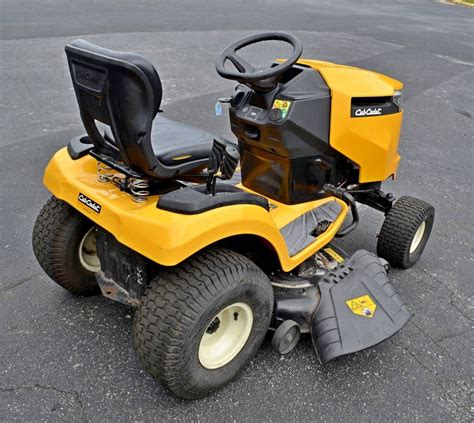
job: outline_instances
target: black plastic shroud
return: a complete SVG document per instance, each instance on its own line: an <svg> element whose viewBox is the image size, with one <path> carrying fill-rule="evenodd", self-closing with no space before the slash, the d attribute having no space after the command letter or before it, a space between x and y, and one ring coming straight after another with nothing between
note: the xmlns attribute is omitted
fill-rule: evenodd
<svg viewBox="0 0 474 423"><path fill-rule="evenodd" d="M238 86L234 95L239 101L235 101L230 109L231 128L239 141L243 185L261 194L286 204L295 204L326 196L321 190L324 184L329 183L333 184L339 179L348 179L348 174L354 173L354 165L329 146L330 114L331 100L330 91L320 74L313 69L305 66L295 65L284 74L277 89L267 93L256 92L243 85ZM287 101L288 110L284 113L276 107L275 100Z"/></svg>

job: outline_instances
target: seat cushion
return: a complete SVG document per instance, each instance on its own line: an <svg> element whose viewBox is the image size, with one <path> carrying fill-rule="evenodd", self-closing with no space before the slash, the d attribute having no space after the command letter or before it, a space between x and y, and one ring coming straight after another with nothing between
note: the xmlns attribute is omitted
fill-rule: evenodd
<svg viewBox="0 0 474 423"><path fill-rule="evenodd" d="M213 135L201 129L175 121L166 118L159 114L155 118L152 125L151 141L154 152L158 160L164 164L172 166L198 160L207 160L213 145ZM106 127L104 134L105 139L113 142L113 136L110 128Z"/></svg>

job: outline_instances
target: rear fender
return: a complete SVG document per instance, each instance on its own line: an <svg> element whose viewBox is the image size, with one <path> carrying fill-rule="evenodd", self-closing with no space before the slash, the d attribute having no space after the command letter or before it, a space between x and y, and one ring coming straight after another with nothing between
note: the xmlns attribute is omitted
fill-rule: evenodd
<svg viewBox="0 0 474 423"><path fill-rule="evenodd" d="M270 212L256 205L242 204L223 207L192 215L180 214L158 209L156 205L159 196L149 196L145 203L135 203L129 195L110 183L102 183L97 180L97 161L88 155L77 160L71 159L65 148L55 154L45 170L44 183L52 194L66 202L100 226L114 235L118 241L160 265L171 266L178 264L195 253L221 240L240 235L254 235L264 239L271 245L277 255L283 270L288 271L294 268L329 242L343 223L346 213L342 213L326 232L322 234L308 247L291 257L279 229L296 217L310 210L320 203L335 200L331 198L292 206L277 204ZM342 201L335 199L346 212L348 208Z"/></svg>

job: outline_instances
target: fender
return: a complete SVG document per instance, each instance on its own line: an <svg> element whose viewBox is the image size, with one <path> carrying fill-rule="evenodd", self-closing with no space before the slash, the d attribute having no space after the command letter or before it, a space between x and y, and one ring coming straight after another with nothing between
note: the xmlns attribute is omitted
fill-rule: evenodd
<svg viewBox="0 0 474 423"><path fill-rule="evenodd" d="M176 265L200 250L220 240L237 235L256 235L269 242L277 254L283 270L290 271L329 242L334 236L344 221L348 208L345 203L333 197L291 206L270 201L275 205L270 212L256 205L242 204L223 207L193 215L178 214L156 208L157 196L149 196L145 203L135 203L128 194L119 190L115 185L97 181L97 161L89 155L76 160L71 159L65 147L54 155L46 168L43 181L45 185L53 195L69 204L81 213L112 234L121 243L157 263L166 266ZM334 200L339 202L343 208L343 212L332 225L311 244L291 258L280 229L293 220L315 207Z"/></svg>

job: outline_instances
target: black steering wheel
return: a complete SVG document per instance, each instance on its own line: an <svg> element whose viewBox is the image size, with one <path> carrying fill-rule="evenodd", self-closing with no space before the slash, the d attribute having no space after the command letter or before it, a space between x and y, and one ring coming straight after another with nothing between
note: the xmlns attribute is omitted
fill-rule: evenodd
<svg viewBox="0 0 474 423"><path fill-rule="evenodd" d="M254 35L235 42L220 53L216 60L216 69L218 74L224 78L238 81L242 83L256 83L257 86L259 81L270 80L274 79L275 81L299 59L302 53L303 48L302 43L299 39L290 34L281 32L268 32ZM291 55L284 61L273 67L267 66L268 67L257 68L237 54L237 51L245 47L264 41L282 41L291 45L293 48ZM225 64L228 60L233 63L238 71L230 71L225 68Z"/></svg>

